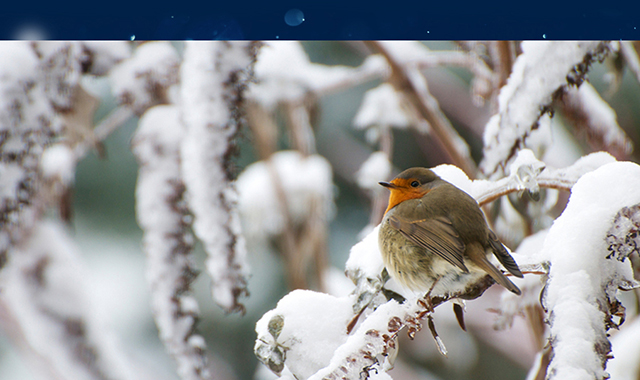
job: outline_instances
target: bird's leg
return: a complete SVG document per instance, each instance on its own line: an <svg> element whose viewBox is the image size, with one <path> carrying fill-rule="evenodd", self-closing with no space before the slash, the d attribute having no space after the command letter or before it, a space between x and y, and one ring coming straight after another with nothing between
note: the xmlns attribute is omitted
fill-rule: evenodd
<svg viewBox="0 0 640 380"><path fill-rule="evenodd" d="M434 280L434 281L427 292L418 302L421 306L425 308L427 313L431 313L435 310L434 309L431 297L431 293L433 290L438 281L439 281L440 277L439 277ZM425 313L420 316L420 318L424 317Z"/></svg>

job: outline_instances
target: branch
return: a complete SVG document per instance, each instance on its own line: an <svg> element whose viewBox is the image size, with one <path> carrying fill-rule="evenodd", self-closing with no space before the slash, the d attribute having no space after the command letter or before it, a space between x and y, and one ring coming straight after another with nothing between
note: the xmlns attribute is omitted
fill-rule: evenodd
<svg viewBox="0 0 640 380"><path fill-rule="evenodd" d="M570 201L562 214L551 227L538 258L550 262L550 273L542 300L544 308L549 311L548 321L550 328L551 361L547 373L550 379L562 379L568 376L580 376L599 379L606 378L604 368L609 357L610 347L607 331L617 323L612 319L620 312L620 303L616 298L618 289L627 289L636 286L630 264L625 258L632 252L614 243L627 240L627 236L635 236L634 228L627 223L637 210L640 197L637 192L629 190L640 187L640 166L629 162L613 162L581 177L572 189ZM608 256L604 253L608 250L613 253Z"/></svg>
<svg viewBox="0 0 640 380"><path fill-rule="evenodd" d="M469 177L475 177L475 165L469 155L467 146L442 112L435 98L429 93L423 76L418 73L410 71L401 65L387 50L381 43L372 41L366 41L367 45L374 51L383 55L391 67L392 71L390 82L397 90L405 93L413 106L417 109L420 114L431 126L439 141L450 156L454 164L462 168Z"/></svg>
<svg viewBox="0 0 640 380"><path fill-rule="evenodd" d="M125 372L130 371L127 361L110 339L109 332L92 313L91 300L85 291L88 286L83 275L88 272L82 263L78 249L59 223L39 221L32 230L30 238L12 249L12 259L4 271L1 286L0 303L8 306L22 331L24 341L29 347L28 351L39 367L56 379L77 379L100 380L129 378Z"/></svg>
<svg viewBox="0 0 640 380"><path fill-rule="evenodd" d="M540 118L551 110L553 99L568 85L580 86L590 66L594 61L603 59L610 49L607 42L562 42L539 42L527 41L522 44L523 52L517 59L508 82L502 89L499 96L499 111L489 121L485 129L484 139L485 147L481 170L488 176L500 176L514 157L517 151L525 147L527 138L539 125Z"/></svg>
<svg viewBox="0 0 640 380"><path fill-rule="evenodd" d="M144 113L132 141L132 149L139 163L139 171L136 192L136 215L139 223L144 232L143 240L147 261L147 277L150 287L154 317L162 340L167 350L177 362L178 372L182 380L201 380L213 378L207 367L205 340L194 332L199 315L199 308L190 286L197 276L193 251L193 237L189 231L191 218L183 198L185 188L181 177L179 148L182 136L183 127L179 119L179 108L175 106L155 106Z"/></svg>
<svg viewBox="0 0 640 380"><path fill-rule="evenodd" d="M186 127L181 148L182 169L188 204L194 215L194 232L203 243L208 256L207 269L212 278L212 293L217 303L227 311L245 311L238 299L247 293L246 283L247 275L246 250L236 206L237 194L232 182L234 175L231 168L231 159L236 151L237 144L236 139L240 124L244 121L243 104L246 85L252 77L252 68L259 44L252 42L187 42L181 72L181 117Z"/></svg>
<svg viewBox="0 0 640 380"><path fill-rule="evenodd" d="M576 131L581 132L586 135L588 143L596 150L606 150L621 160L627 158L633 150L633 144L623 129L619 126L615 112L600 96L589 82L581 84L580 88L568 87L560 94L560 101L564 115L573 125Z"/></svg>

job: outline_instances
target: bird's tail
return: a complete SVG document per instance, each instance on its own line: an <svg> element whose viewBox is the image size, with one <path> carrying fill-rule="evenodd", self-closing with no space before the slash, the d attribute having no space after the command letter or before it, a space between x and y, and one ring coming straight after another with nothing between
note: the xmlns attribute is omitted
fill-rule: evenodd
<svg viewBox="0 0 640 380"><path fill-rule="evenodd" d="M523 276L517 264L513 258L509 253L504 246L497 237L493 231L489 230L489 243L496 257L505 268L512 274L517 277L522 278Z"/></svg>
<svg viewBox="0 0 640 380"><path fill-rule="evenodd" d="M468 245L466 251L469 257L472 262L490 275L497 283L513 293L521 296L521 290L501 272L487 259L486 252L478 243L473 245Z"/></svg>

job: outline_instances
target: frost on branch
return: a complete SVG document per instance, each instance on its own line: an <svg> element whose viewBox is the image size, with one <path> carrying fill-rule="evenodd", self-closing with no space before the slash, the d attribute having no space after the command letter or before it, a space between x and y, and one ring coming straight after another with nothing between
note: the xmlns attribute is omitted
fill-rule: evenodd
<svg viewBox="0 0 640 380"><path fill-rule="evenodd" d="M40 214L43 206L36 198L41 180L39 170L39 163L44 149L62 129L60 121L55 115L38 74L39 60L31 46L24 42L5 42L1 44L0 65L0 241L0 269L7 260L7 251L11 245L22 240Z"/></svg>
<svg viewBox="0 0 640 380"><path fill-rule="evenodd" d="M133 151L140 165L136 194L137 219L144 232L144 248L147 258L147 278L150 285L154 315L163 342L177 362L179 376L184 380L211 379L211 374L206 366L205 340L194 332L199 314L198 304L192 293L191 284L197 275L192 249L193 237L189 231L190 217L183 196L185 188L181 177L179 148L183 131L177 106L160 106L151 107L140 119L139 126L132 143Z"/></svg>
<svg viewBox="0 0 640 380"><path fill-rule="evenodd" d="M85 380L134 379L125 358L121 355L108 332L93 313L90 297L84 291L87 287L86 269L83 265L77 248L60 224L53 222L38 222L28 240L12 249L10 260L0 276L0 284L3 290L0 294L0 302L8 307L14 332L21 335L27 351L31 353L37 370L47 378Z"/></svg>
<svg viewBox="0 0 640 380"><path fill-rule="evenodd" d="M550 42L526 41L521 44L523 52L517 59L507 83L501 90L498 100L499 110L487 123L484 133L484 157L480 167L486 175L497 175L504 170L517 151L527 146L527 138L538 126L540 118L549 111L553 101L568 85L578 86L582 83L591 63L604 57L609 52L609 45L605 42L594 42L584 41L576 42L558 41Z"/></svg>
<svg viewBox="0 0 640 380"><path fill-rule="evenodd" d="M625 219L633 220L632 214L626 210L633 210L640 201L640 195L636 190L640 185L640 166L629 162L615 162L603 166L581 177L573 187L569 204L550 229L538 258L549 263L550 269L542 304L549 313L550 341L552 352L551 360L547 373L549 378L565 379L582 378L605 379L604 369L610 353L610 344L607 334L608 329L617 325L613 318L623 310L617 298L618 289L627 289L636 286L629 261L623 258L630 252L624 245L616 246L617 241L628 242L636 236L634 230ZM615 257L609 253L610 246L615 253Z"/></svg>
<svg viewBox="0 0 640 380"><path fill-rule="evenodd" d="M207 269L212 278L212 294L217 303L227 311L240 311L244 310L238 299L242 295L247 293L246 286L247 267L245 243L240 232L240 221L236 210L237 194L232 182L234 176L229 162L235 151L236 139L242 116L241 112L246 84L251 78L251 70L259 44L251 42L187 42L181 72L181 91L180 95L181 117L185 127L181 148L181 156L187 203L194 216L194 232L203 243L208 256Z"/></svg>

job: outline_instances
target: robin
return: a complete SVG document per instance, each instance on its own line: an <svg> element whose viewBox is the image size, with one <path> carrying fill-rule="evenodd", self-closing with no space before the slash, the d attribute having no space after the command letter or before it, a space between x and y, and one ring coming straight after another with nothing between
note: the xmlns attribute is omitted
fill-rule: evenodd
<svg viewBox="0 0 640 380"><path fill-rule="evenodd" d="M415 291L433 291L437 294L462 295L472 300L480 295L473 292L473 284L488 274L493 280L513 293L520 295L521 290L487 259L491 251L503 266L514 276L523 277L519 267L495 234L488 226L483 213L478 204L472 197L426 168L411 168L404 171L391 181L379 183L391 191L388 205L379 230L379 244L385 266L392 277L402 285Z"/></svg>

